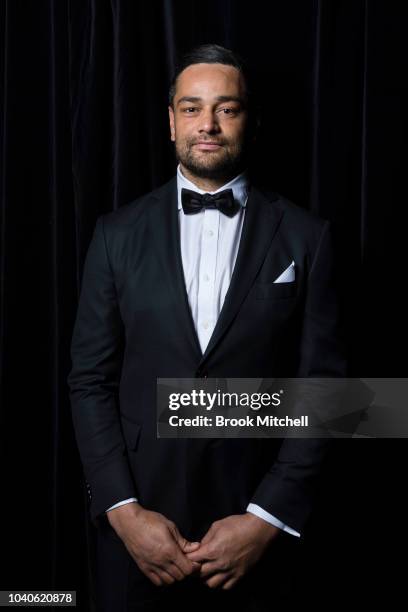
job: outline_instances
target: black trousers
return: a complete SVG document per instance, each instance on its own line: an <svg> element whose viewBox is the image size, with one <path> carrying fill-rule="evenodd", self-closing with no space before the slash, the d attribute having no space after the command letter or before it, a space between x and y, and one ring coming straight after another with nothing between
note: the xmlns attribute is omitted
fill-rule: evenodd
<svg viewBox="0 0 408 612"><path fill-rule="evenodd" d="M211 589L195 574L181 581L165 586L157 587L142 573L122 542L108 522L96 530L96 592L97 612L162 612L170 608L180 612L200 612L206 610L212 612L226 612L230 609L245 612L260 612L286 610L297 601L296 577L300 562L299 551L299 542L296 537L283 533L275 540L260 561L231 590Z"/></svg>

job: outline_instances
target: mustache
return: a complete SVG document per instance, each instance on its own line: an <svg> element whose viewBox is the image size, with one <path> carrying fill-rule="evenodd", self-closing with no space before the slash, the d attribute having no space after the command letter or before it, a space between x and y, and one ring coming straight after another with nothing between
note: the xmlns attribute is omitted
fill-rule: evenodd
<svg viewBox="0 0 408 612"><path fill-rule="evenodd" d="M226 144L225 141L220 141L212 139L206 139L200 138L200 139L188 142L190 146L195 144L202 143L208 143L220 145L220 146Z"/></svg>

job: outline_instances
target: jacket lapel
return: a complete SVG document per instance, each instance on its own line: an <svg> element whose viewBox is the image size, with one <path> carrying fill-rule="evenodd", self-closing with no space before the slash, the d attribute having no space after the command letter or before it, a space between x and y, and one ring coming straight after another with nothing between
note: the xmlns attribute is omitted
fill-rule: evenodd
<svg viewBox="0 0 408 612"><path fill-rule="evenodd" d="M181 254L177 199L177 183L175 177L152 194L155 200L150 208L150 228L156 250L163 268L168 290L173 293L181 333L193 352L197 362L201 365L218 344L232 323L241 305L252 285L274 237L284 211L276 201L277 197L267 198L254 187L250 189L240 243L233 273L227 294L213 333L204 353L202 353L191 312L185 285Z"/></svg>
<svg viewBox="0 0 408 612"><path fill-rule="evenodd" d="M256 188L252 187L248 198L241 238L236 261L228 290L218 319L214 330L200 363L204 362L220 341L232 323L253 283L274 237L284 211L279 205L268 199Z"/></svg>
<svg viewBox="0 0 408 612"><path fill-rule="evenodd" d="M191 312L185 285L181 254L177 199L177 184L175 177L152 194L155 200L150 208L150 229L157 254L161 262L164 273L165 282L169 291L175 299L176 315L179 320L175 323L180 328L180 335L184 338L195 357L196 362L201 358L202 353Z"/></svg>

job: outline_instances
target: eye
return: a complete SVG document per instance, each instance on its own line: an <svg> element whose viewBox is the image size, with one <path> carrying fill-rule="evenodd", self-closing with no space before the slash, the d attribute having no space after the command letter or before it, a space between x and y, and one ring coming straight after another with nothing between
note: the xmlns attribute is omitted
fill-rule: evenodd
<svg viewBox="0 0 408 612"><path fill-rule="evenodd" d="M188 107L183 109L182 109L184 113L190 114L198 109L195 107Z"/></svg>
<svg viewBox="0 0 408 612"><path fill-rule="evenodd" d="M237 112L237 110L233 108L226 107L219 110L224 114L229 115L236 114Z"/></svg>

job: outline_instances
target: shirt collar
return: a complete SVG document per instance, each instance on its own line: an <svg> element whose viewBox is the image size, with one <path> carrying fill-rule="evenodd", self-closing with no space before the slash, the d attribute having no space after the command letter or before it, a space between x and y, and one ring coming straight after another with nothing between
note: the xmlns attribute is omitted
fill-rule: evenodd
<svg viewBox="0 0 408 612"><path fill-rule="evenodd" d="M245 207L247 202L249 187L249 182L247 172L245 171L238 175L230 181L216 190L209 192L201 189L183 175L180 168L180 164L177 165L177 181L178 203L178 210L182 209L181 196L181 189L184 188L192 190L202 194L207 193L214 194L225 189L231 188L233 191L234 199L243 207Z"/></svg>

